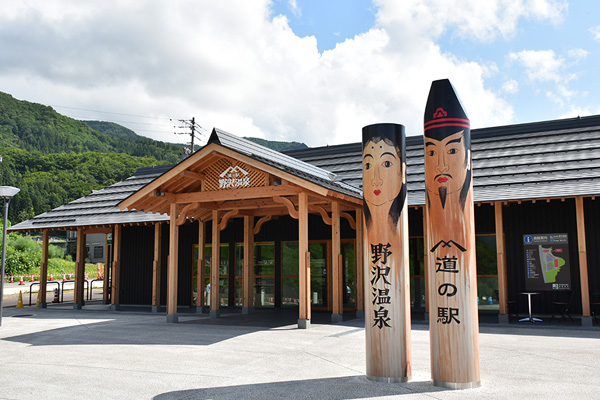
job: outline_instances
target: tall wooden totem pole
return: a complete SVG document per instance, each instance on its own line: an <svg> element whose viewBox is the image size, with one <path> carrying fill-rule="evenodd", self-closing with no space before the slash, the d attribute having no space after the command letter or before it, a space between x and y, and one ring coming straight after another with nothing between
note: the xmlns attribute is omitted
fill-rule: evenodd
<svg viewBox="0 0 600 400"><path fill-rule="evenodd" d="M367 376L369 380L388 382L405 382L411 378L410 324L410 304L407 197L406 181L405 142L404 126L396 124L376 124L363 127L363 177L364 213L366 232L364 241L366 361Z"/></svg>
<svg viewBox="0 0 600 400"><path fill-rule="evenodd" d="M470 132L470 122L450 82L446 79L432 82L425 110L424 125L426 202L425 214L427 230L425 244L428 254L430 333L432 381L434 385L454 389L480 387L479 341L473 195Z"/></svg>

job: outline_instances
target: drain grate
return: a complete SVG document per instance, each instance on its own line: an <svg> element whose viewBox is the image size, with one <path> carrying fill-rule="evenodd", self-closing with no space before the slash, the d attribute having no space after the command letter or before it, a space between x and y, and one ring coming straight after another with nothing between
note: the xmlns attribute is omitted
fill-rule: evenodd
<svg viewBox="0 0 600 400"><path fill-rule="evenodd" d="M36 316L33 314L19 314L11 316L14 318L31 317Z"/></svg>

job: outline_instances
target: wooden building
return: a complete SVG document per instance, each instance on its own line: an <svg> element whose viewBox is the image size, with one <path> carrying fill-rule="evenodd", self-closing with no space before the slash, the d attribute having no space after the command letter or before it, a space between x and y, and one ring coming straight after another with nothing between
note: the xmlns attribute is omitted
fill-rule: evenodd
<svg viewBox="0 0 600 400"><path fill-rule="evenodd" d="M131 304L152 306L154 311L166 311L167 321L176 322L183 308L202 310L217 318L222 308L238 308L249 314L256 308L297 308L299 327L309 327L312 310L330 312L334 321L340 320L344 312L362 313L365 299L363 267L355 262L362 259L362 150L360 142L279 153L215 128L206 146L175 166L141 169L128 179L9 228L13 231L43 231L46 250L50 230L77 230L78 244L77 272L83 272L85 234L96 233L112 234L112 244L106 252L112 286L104 299L116 308ZM600 301L600 239L600 215L600 185L600 116L587 117L472 130L472 140L479 307L481 313L497 314L501 322L508 322L510 312L527 312L526 264L523 241L526 234L567 234L572 302L569 313L581 316L582 324L592 324L592 304ZM422 136L407 136L407 169L411 271L411 299L413 316L427 312L426 288L427 280L423 240L424 170ZM552 302L561 300L564 291L544 291L532 301L536 313L553 313ZM83 276L77 273L74 308L83 306ZM48 262L42 261L42 276Z"/></svg>

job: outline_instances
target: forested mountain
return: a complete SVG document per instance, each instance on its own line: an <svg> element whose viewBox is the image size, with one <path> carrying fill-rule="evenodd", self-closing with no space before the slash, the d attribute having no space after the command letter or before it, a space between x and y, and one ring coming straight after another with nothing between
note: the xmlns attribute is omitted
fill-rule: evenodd
<svg viewBox="0 0 600 400"><path fill-rule="evenodd" d="M175 145L140 137L134 139L125 135L116 136L93 129L86 123L59 114L50 107L39 104L17 100L8 94L0 92L0 154L2 158L0 165L0 185L18 186L22 191L11 202L9 218L13 224L44 212L131 176L140 167L176 163L180 160L181 148Z"/></svg>
<svg viewBox="0 0 600 400"><path fill-rule="evenodd" d="M261 145L272 149L280 152L288 150L292 150L308 148L306 144L298 142L272 141L264 139L251 137L243 137L246 139L254 142Z"/></svg>
<svg viewBox="0 0 600 400"><path fill-rule="evenodd" d="M0 166L0 185L20 187L21 191L11 202L8 219L14 224L30 218L122 180L132 175L141 167L177 163L181 157L182 145L156 141L139 135L126 128L114 123L98 121L79 121L57 113L52 107L15 99L11 95L0 92L0 155L2 159ZM246 138L279 151L307 147L303 143L272 142L254 138Z"/></svg>

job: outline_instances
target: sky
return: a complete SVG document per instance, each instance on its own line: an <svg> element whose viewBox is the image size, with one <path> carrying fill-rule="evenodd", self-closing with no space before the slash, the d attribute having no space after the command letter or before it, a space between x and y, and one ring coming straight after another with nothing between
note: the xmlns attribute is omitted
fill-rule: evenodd
<svg viewBox="0 0 600 400"><path fill-rule="evenodd" d="M185 144L190 139L179 120L195 118L200 127L200 144L206 141L213 126L240 136L303 142L311 147L360 142L362 126L384 122L404 124L407 136L422 135L423 113L431 81L448 77L453 84L469 116L472 129L600 114L600 2L593 0L270 0L100 0L0 0L0 90L18 99L48 105L60 113L78 119L116 122L152 139Z"/></svg>

